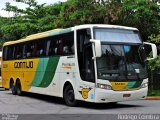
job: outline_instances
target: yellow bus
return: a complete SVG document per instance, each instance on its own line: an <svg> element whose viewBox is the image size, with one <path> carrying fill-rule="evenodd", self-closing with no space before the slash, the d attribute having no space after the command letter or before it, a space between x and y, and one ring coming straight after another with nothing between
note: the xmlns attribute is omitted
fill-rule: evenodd
<svg viewBox="0 0 160 120"><path fill-rule="evenodd" d="M80 25L65 29L57 29L37 34L31 35L23 39L4 43L3 48L2 77L2 84L4 88L11 89L13 95L20 95L24 92L29 92L54 96L62 97L68 106L75 106L78 100L99 103L115 102L132 100L143 99L147 96L148 84L148 80L146 66L146 60L144 48L144 44L140 38L138 29L130 27L107 25L102 25L96 24L94 25ZM151 45L153 53L153 60L157 56L155 44L148 43L147 44Z"/></svg>

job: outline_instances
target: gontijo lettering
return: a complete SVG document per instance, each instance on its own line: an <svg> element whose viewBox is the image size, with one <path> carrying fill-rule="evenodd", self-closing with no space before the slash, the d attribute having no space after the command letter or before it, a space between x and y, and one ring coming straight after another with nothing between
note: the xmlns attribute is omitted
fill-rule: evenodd
<svg viewBox="0 0 160 120"><path fill-rule="evenodd" d="M14 64L14 68L33 68L33 61L28 61L30 62L15 62Z"/></svg>

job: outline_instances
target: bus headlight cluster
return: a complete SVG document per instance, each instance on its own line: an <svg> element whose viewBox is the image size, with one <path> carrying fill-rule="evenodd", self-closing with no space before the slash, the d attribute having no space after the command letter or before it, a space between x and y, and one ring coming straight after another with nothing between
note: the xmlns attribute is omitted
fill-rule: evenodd
<svg viewBox="0 0 160 120"><path fill-rule="evenodd" d="M112 87L110 85L97 83L97 88L105 89L110 90L112 90Z"/></svg>
<svg viewBox="0 0 160 120"><path fill-rule="evenodd" d="M141 88L143 88L148 87L148 83L143 83L141 86Z"/></svg>

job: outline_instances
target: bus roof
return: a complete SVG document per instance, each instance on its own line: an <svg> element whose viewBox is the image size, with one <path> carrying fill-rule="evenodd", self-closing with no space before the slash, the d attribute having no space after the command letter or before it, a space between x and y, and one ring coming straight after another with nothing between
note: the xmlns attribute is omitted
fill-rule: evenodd
<svg viewBox="0 0 160 120"><path fill-rule="evenodd" d="M133 27L129 27L116 25L100 24L87 24L83 25L79 25L74 27L75 29L79 29L90 28L98 27L103 28L115 28L120 29L133 30L137 30L138 32L138 29Z"/></svg>
<svg viewBox="0 0 160 120"><path fill-rule="evenodd" d="M70 32L74 30L80 29L91 28L97 27L104 28L115 28L119 29L134 30L138 30L137 28L129 27L115 25L99 24L87 24L83 25L79 25L74 27L63 29L55 29L48 31L44 32L31 35L30 35L25 38L19 40L6 42L2 45L5 46L15 44L24 42L34 40L41 38L49 37L52 36L66 33Z"/></svg>
<svg viewBox="0 0 160 120"><path fill-rule="evenodd" d="M44 32L31 35L30 35L25 38L18 40L6 42L2 45L5 46L15 44L24 42L29 41L36 40L36 39L48 37L61 34L66 33L71 31L71 28L66 28L68 29L55 29L48 31Z"/></svg>

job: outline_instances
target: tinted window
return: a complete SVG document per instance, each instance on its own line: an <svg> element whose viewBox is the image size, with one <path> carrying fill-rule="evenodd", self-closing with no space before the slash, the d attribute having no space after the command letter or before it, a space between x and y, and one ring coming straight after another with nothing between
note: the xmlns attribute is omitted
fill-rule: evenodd
<svg viewBox="0 0 160 120"><path fill-rule="evenodd" d="M66 34L49 37L44 38L36 40L24 42L25 43L21 43L14 45L10 45L6 47L4 47L3 51L4 60L24 59L31 58L35 58L51 56L59 55L62 56L66 56L74 54L74 33L72 32L68 33L66 33Z"/></svg>
<svg viewBox="0 0 160 120"><path fill-rule="evenodd" d="M71 33L67 33L63 35L50 37L48 41L47 42L47 49L48 53L47 54L48 56L52 56L57 55L66 56L74 54L74 34L72 31Z"/></svg>

